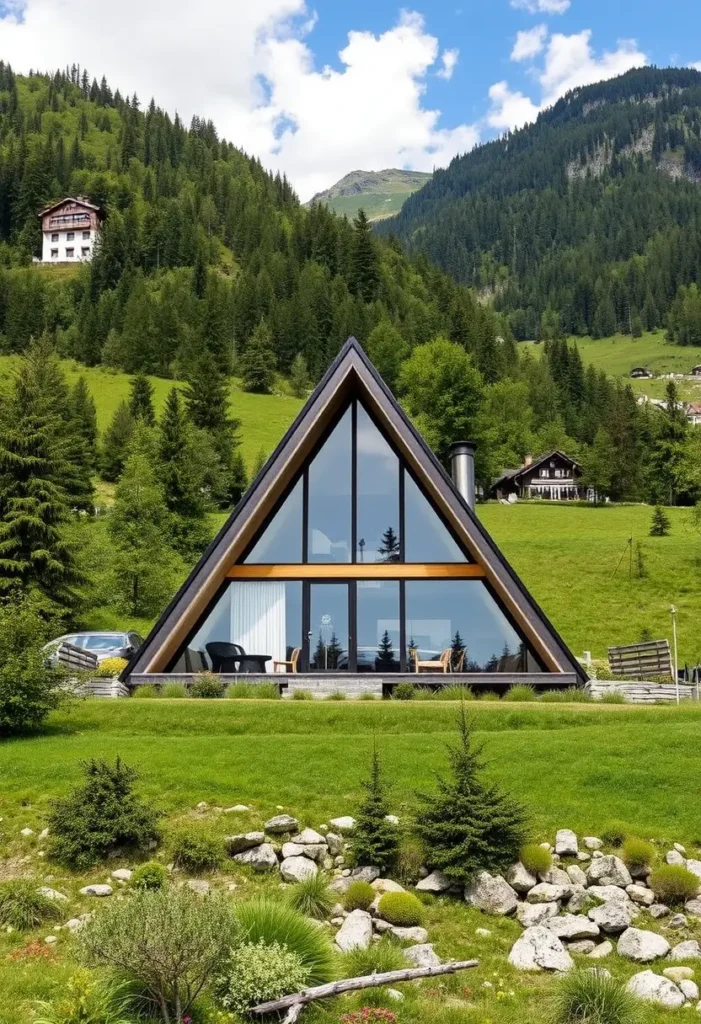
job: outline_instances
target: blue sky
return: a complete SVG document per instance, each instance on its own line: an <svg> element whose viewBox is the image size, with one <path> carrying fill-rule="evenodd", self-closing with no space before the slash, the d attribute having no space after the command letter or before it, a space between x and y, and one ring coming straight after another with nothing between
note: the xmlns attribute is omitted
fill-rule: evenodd
<svg viewBox="0 0 701 1024"><path fill-rule="evenodd" d="M419 0L403 5L381 0L197 0L123 0L117 5L95 0L0 0L0 55L19 71L48 70L76 62L147 103L152 95L161 106L188 119L195 113L212 118L221 134L260 158L266 166L286 172L304 200L353 169L378 170L391 165L429 170L505 130L525 124L570 89L616 75L646 63L701 66L701 0L442 0Z"/></svg>

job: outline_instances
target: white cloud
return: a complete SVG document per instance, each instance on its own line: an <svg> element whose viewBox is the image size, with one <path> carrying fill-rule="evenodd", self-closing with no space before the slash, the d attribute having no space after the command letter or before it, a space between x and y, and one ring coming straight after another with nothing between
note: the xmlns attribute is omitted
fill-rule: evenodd
<svg viewBox="0 0 701 1024"><path fill-rule="evenodd" d="M487 121L490 126L500 131L519 128L534 121L541 109L521 92L512 92L505 80L493 85L489 91L491 106L487 116Z"/></svg>
<svg viewBox="0 0 701 1024"><path fill-rule="evenodd" d="M17 70L52 69L76 63L86 66L91 74L106 75L112 87L130 93L136 91L144 105L153 94L158 104L188 120L195 113L213 119L221 135L260 157L264 165L285 171L304 200L355 168L376 169L396 165L428 170L446 163L457 153L470 148L479 140L478 128L465 123L449 130L440 126L440 111L425 108L425 85L439 58L439 41L427 32L420 14L402 12L396 25L379 35L358 31L349 32L347 46L339 53L340 69L315 67L310 34L316 21L302 0L257 0L256 4L229 0L170 0L167 17L161 0L123 0L119 5L83 0L24 0L18 14L19 0L0 17L0 52ZM449 79L459 54L445 50L436 74Z"/></svg>
<svg viewBox="0 0 701 1024"><path fill-rule="evenodd" d="M451 79L459 57L459 49L451 49L445 50L441 56L443 66L437 73L438 77L447 80Z"/></svg>
<svg viewBox="0 0 701 1024"><path fill-rule="evenodd" d="M697 62L693 62L688 66L700 72L701 72L701 61Z"/></svg>
<svg viewBox="0 0 701 1024"><path fill-rule="evenodd" d="M545 24L541 24L529 30L519 31L511 54L511 60L517 62L530 60L543 51L548 34L548 30Z"/></svg>
<svg viewBox="0 0 701 1024"><path fill-rule="evenodd" d="M532 14L562 14L566 12L571 5L571 0L511 0L511 6L518 9L522 9Z"/></svg>

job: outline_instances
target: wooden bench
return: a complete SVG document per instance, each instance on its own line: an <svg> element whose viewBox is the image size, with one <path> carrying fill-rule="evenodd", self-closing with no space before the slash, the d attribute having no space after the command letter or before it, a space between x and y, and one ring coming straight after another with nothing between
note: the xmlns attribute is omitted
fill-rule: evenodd
<svg viewBox="0 0 701 1024"><path fill-rule="evenodd" d="M609 664L613 675L632 679L649 680L660 678L673 679L673 669L669 641L665 639L609 648L608 652Z"/></svg>

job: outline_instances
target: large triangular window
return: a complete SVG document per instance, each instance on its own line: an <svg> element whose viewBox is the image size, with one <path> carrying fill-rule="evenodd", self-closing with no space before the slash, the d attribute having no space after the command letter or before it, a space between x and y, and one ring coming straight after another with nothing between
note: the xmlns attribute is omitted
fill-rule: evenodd
<svg viewBox="0 0 701 1024"><path fill-rule="evenodd" d="M413 479L409 472L405 470L404 482L405 561L416 563L452 563L469 561L434 509Z"/></svg>

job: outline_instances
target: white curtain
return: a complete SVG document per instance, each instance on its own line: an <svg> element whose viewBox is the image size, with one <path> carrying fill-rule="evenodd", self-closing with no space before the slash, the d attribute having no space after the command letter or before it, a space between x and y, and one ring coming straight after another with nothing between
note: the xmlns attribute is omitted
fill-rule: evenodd
<svg viewBox="0 0 701 1024"><path fill-rule="evenodd" d="M268 655L275 660L285 660L286 646L285 583L277 581L233 581L230 586L231 596L231 641L242 646L247 654ZM266 663L266 671L273 673L273 660Z"/></svg>

